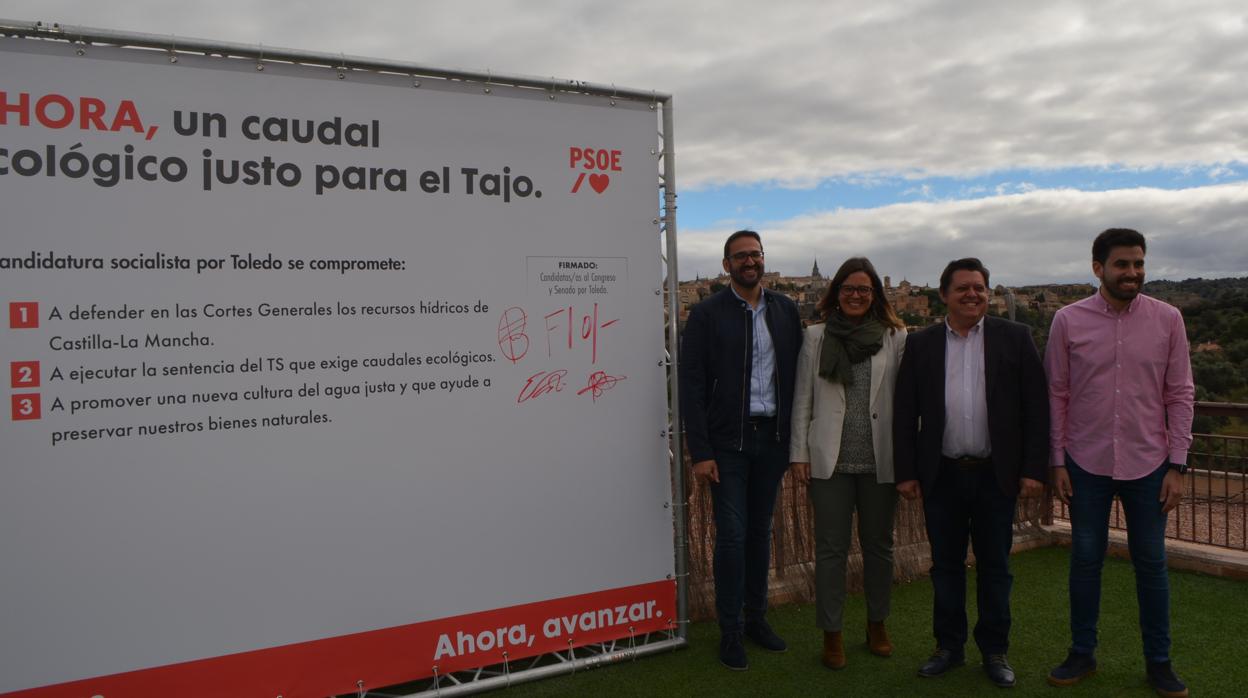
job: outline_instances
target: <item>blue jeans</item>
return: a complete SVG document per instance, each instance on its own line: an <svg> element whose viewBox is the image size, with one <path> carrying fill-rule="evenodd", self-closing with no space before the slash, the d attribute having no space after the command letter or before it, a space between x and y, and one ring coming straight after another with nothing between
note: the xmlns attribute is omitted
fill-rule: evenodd
<svg viewBox="0 0 1248 698"><path fill-rule="evenodd" d="M932 554L931 577L934 591L933 632L939 648L962 654L967 638L966 589L966 564L968 537L974 550L976 561L978 619L974 631L975 642L983 655L1007 653L1011 626L1010 597L1013 578L1009 566L1016 498L1001 491L992 465L967 468L943 461L934 486L923 494L926 527Z"/></svg>
<svg viewBox="0 0 1248 698"><path fill-rule="evenodd" d="M758 424L746 423L742 451L715 451L719 482L711 484L716 530L713 569L718 619L723 632L740 632L744 621L760 620L766 611L772 519L779 486L788 466L788 445L777 440L776 422L772 420Z"/></svg>
<svg viewBox="0 0 1248 698"><path fill-rule="evenodd" d="M1145 659L1149 662L1169 661L1170 640L1169 623L1169 590L1165 546L1166 515L1159 500L1162 483L1169 467L1165 462L1148 476L1135 480L1118 480L1085 472L1067 453L1067 469L1073 489L1070 505L1072 540L1069 585L1071 619L1072 651L1091 654L1097 646L1097 628L1101 591L1101 575L1108 542L1108 524L1114 495L1120 499L1127 525L1129 551L1135 574L1137 598Z"/></svg>

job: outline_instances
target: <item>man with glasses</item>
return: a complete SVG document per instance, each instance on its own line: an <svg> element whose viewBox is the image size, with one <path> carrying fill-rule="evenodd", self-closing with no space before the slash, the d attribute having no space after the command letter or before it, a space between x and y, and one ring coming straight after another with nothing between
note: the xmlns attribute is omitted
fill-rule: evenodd
<svg viewBox="0 0 1248 698"><path fill-rule="evenodd" d="M717 614L721 630L720 661L732 670L749 668L742 636L770 651L784 652L787 644L773 632L765 619L772 516L780 483L788 466L790 423L797 360L802 339L802 329L796 304L786 296L763 288L764 254L759 233L749 230L733 232L724 245L723 267L730 277L730 286L693 307L682 337L679 357L681 412L695 479L710 486L714 509L716 536L713 567Z"/></svg>
<svg viewBox="0 0 1248 698"><path fill-rule="evenodd" d="M966 608L966 564L968 536L975 554L978 618L973 632L989 680L1001 687L1014 687L1017 678L1007 659L1011 623L1009 558L1017 498L1040 495L1047 473L1049 416L1048 391L1043 368L1029 329L1025 325L986 315L989 299L989 272L977 258L950 261L940 277L939 297L949 308L944 322L908 336L897 380L894 409L894 456L896 488L907 500L922 497L932 560L931 577L934 593L933 630L938 648L917 673L934 679L965 663L964 646L968 638Z"/></svg>

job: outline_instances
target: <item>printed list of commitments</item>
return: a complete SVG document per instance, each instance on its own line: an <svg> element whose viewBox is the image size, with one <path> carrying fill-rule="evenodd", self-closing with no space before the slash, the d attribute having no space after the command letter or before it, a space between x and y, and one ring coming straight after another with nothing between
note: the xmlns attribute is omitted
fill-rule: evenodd
<svg viewBox="0 0 1248 698"><path fill-rule="evenodd" d="M52 447L78 442L177 436L194 433L287 428L302 425L332 425L339 409L349 409L350 402L385 397L407 400L436 400L445 394L492 390L496 347L447 343L436 348L372 347L361 353L318 352L315 347L266 353L263 327L277 336L297 324L347 320L363 330L371 323L418 322L432 333L454 338L456 324L476 322L491 314L491 305L479 298L378 299L373 302L348 302L331 298L284 304L264 302L242 304L190 298L164 303L129 301L98 303L85 298L79 302L50 303L36 299L9 300L7 333L19 333L26 356L10 359L11 421L42 423ZM261 273L310 265L307 260L278 260L272 256L226 255L225 267ZM404 269L403 260L376 260L377 273ZM257 416L238 416L240 404L263 406ZM248 342L234 341L246 328Z"/></svg>
<svg viewBox="0 0 1248 698"><path fill-rule="evenodd" d="M527 309L476 298L379 298L366 301L323 298L285 303L243 303L188 297L156 304L135 298L101 303L86 297L66 303L34 299L9 300L7 332L20 334L25 355L10 359L11 421L42 423L49 445L332 424L339 412L358 400L435 401L450 394L502 392L506 401L521 404L566 391L595 403L624 378L596 367L581 380L556 367L514 379L511 367L525 360L532 346L546 358L566 353L585 354L596 365L617 324L603 303L627 275L627 259L534 257L525 264L532 285L550 298L531 328ZM161 254L97 260L106 268L185 268L185 273L278 274L320 270L340 274L391 274L407 269L404 259L308 259L229 253L217 258L167 258ZM264 336L280 337L301 323L315 325L328 321L344 323L345 332L417 322L422 336L457 338L432 345L400 338L394 344L354 353L306 347L266 351ZM259 406L259 413L240 416L239 406ZM45 254L31 251L30 258L47 262ZM489 333L462 330L485 325Z"/></svg>

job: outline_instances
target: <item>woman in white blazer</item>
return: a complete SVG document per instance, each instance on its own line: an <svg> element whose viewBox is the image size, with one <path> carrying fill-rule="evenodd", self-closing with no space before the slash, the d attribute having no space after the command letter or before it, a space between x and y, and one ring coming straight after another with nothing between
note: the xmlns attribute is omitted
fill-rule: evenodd
<svg viewBox="0 0 1248 698"><path fill-rule="evenodd" d="M893 650L884 623L889 613L893 572L893 527L897 496L894 483L891 431L895 382L905 343L906 328L886 299L880 278L870 261L862 257L849 259L837 270L817 308L824 321L807 328L797 367L790 459L797 480L808 483L814 515L816 594L816 625L824 630L823 664L837 670L845 665L842 625L846 585L846 566L854 510L858 512L860 546L863 554L864 584L868 607L867 646L874 655L890 656Z"/></svg>

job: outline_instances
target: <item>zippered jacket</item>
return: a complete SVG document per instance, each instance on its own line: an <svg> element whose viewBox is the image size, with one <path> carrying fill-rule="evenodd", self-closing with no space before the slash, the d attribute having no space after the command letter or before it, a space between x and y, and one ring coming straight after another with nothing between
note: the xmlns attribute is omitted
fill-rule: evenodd
<svg viewBox="0 0 1248 698"><path fill-rule="evenodd" d="M753 317L749 305L735 295L730 286L702 301L691 310L683 333L679 354L679 378L681 415L688 448L693 462L714 459L714 451L741 451L746 421L749 417L749 392L753 342ZM788 449L797 360L803 336L797 305L785 295L764 289L767 308L764 316L773 344L776 372L777 435L784 448Z"/></svg>

